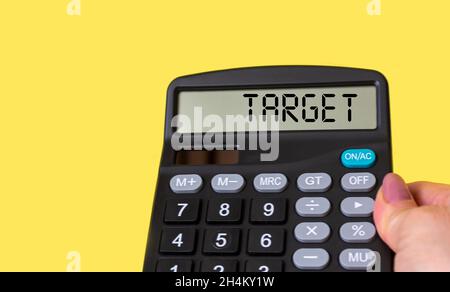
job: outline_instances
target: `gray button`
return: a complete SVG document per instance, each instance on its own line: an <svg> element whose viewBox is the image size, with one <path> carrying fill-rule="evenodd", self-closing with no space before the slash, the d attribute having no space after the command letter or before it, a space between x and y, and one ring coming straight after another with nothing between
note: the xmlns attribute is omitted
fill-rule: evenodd
<svg viewBox="0 0 450 292"><path fill-rule="evenodd" d="M238 193L244 188L245 184L245 182L244 178L240 175L236 174L220 174L213 177L212 182L211 182L213 190L218 193Z"/></svg>
<svg viewBox="0 0 450 292"><path fill-rule="evenodd" d="M375 176L373 174L369 173L349 173L345 175L344 175L341 181L342 188L346 191L349 192L369 192L373 190L375 186L377 181Z"/></svg>
<svg viewBox="0 0 450 292"><path fill-rule="evenodd" d="M293 262L296 267L301 270L321 270L325 268L328 264L330 260L330 257L326 250L320 249L299 249L294 253L293 258Z"/></svg>
<svg viewBox="0 0 450 292"><path fill-rule="evenodd" d="M306 197L298 200L296 204L296 208L297 214L303 217L325 217L329 212L331 208L331 204L329 200L325 198L319 197Z"/></svg>
<svg viewBox="0 0 450 292"><path fill-rule="evenodd" d="M376 253L371 250L367 249L348 249L343 251L340 255L339 260L342 267L347 270L365 270L369 271L375 265L378 258Z"/></svg>
<svg viewBox="0 0 450 292"><path fill-rule="evenodd" d="M255 177L254 182L254 186L256 190L257 191L263 193L279 193L285 190L287 186L288 182L286 176L282 174L274 173L272 174L261 174Z"/></svg>
<svg viewBox="0 0 450 292"><path fill-rule="evenodd" d="M362 222L354 222L348 223L343 225L340 230L340 235L342 240L348 243L367 243L373 240L376 235L376 231L375 227L372 223Z"/></svg>
<svg viewBox="0 0 450 292"><path fill-rule="evenodd" d="M198 175L177 175L170 180L170 187L173 192L177 194L193 194L198 193L201 189L203 185L203 181L201 177Z"/></svg>
<svg viewBox="0 0 450 292"><path fill-rule="evenodd" d="M303 174L299 177L297 183L299 191L300 190L303 192L311 193L312 192L325 192L329 190L331 186L332 182L331 176L325 173L305 173L307 174Z"/></svg>
<svg viewBox="0 0 450 292"><path fill-rule="evenodd" d="M328 240L331 233L331 229L327 224L323 223L314 223L304 223L298 224L295 230L295 236L298 241L304 243L322 243Z"/></svg>
<svg viewBox="0 0 450 292"><path fill-rule="evenodd" d="M368 197L350 197L352 198L347 198L341 202L341 210L344 215L348 217L370 217L373 213L374 207L374 203L375 203L373 199Z"/></svg>

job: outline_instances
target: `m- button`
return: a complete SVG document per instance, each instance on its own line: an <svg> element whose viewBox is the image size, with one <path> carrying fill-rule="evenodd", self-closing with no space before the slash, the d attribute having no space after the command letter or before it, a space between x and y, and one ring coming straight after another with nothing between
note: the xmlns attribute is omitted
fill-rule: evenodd
<svg viewBox="0 0 450 292"><path fill-rule="evenodd" d="M245 181L243 177L241 175L237 174L220 174L216 176L212 179L211 183L213 190L217 193L225 193L223 194L232 193L238 193L243 189L245 185Z"/></svg>
<svg viewBox="0 0 450 292"><path fill-rule="evenodd" d="M288 181L285 175L276 173L272 173L274 174L261 174L255 177L254 182L254 186L257 192L264 193L278 193L282 192L286 189L288 182Z"/></svg>

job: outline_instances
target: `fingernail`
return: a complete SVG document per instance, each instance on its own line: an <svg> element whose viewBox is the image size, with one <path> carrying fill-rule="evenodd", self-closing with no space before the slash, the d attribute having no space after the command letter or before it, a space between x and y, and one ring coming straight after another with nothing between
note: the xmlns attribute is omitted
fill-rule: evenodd
<svg viewBox="0 0 450 292"><path fill-rule="evenodd" d="M384 179L382 188L385 200L385 201L390 204L413 199L407 186L404 181L399 175L393 174L388 174Z"/></svg>

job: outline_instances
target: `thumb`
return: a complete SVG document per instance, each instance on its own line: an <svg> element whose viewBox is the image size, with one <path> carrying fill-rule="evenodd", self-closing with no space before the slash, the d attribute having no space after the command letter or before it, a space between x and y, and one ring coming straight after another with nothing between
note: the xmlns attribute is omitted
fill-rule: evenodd
<svg viewBox="0 0 450 292"><path fill-rule="evenodd" d="M377 196L374 214L377 229L382 239L397 253L399 246L403 234L402 230L407 230L405 224L409 224L407 220L405 220L408 211L418 206L406 184L402 178L395 174L388 174L384 179L383 184Z"/></svg>

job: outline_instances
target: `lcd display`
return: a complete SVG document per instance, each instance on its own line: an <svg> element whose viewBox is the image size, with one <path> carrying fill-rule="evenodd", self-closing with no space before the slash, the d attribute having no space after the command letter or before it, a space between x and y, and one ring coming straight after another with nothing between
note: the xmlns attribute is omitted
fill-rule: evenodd
<svg viewBox="0 0 450 292"><path fill-rule="evenodd" d="M184 121L191 120L181 124L176 131L180 133L194 133L211 131L215 127L214 131L228 132L237 130L225 126L227 119L241 117L241 121L261 121L274 119L279 123L279 131L359 130L373 130L377 128L377 94L375 86L347 86L343 87L280 88L274 89L250 89L211 91L183 91L178 94L176 114L184 116ZM260 130L259 123L255 123L250 130ZM220 126L216 125L222 119L223 127L220 131ZM215 125L210 121L216 121Z"/></svg>

